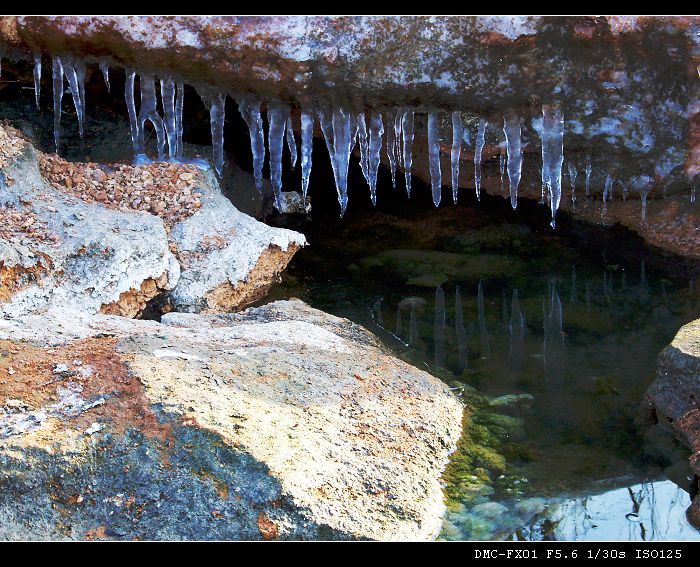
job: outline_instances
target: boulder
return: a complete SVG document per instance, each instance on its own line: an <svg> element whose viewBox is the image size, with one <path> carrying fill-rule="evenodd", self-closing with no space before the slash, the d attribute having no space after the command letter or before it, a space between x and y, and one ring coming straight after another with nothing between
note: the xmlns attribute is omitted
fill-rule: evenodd
<svg viewBox="0 0 700 567"><path fill-rule="evenodd" d="M681 328L672 341L659 355L657 377L647 391L647 397L656 414L660 425L669 430L691 450L690 464L697 479L700 475L700 320L695 320ZM700 505L696 496L694 503L688 511L688 515L693 524L700 527Z"/></svg>
<svg viewBox="0 0 700 567"><path fill-rule="evenodd" d="M77 539L427 539L438 533L444 508L439 477L461 431L461 405L441 381L391 356L380 347L375 337L359 326L292 299L230 315L166 314L161 323L82 313L48 313L0 321L0 538Z"/></svg>

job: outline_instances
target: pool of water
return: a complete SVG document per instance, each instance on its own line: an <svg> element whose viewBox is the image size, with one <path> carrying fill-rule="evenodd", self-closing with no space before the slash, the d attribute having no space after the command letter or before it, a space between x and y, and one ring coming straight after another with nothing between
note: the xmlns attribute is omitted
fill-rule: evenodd
<svg viewBox="0 0 700 567"><path fill-rule="evenodd" d="M700 294L686 263L653 254L631 235L610 229L596 229L564 221L556 232L525 217L527 213L507 214L498 209L478 210L472 207L451 207L442 209L391 213L369 210L345 219L319 218L298 228L306 233L311 245L298 254L267 300L296 296L324 311L349 318L371 329L396 355L444 379L458 395L479 395L490 411L506 420L491 444L495 465L446 479L446 493L450 494L442 539L700 539L700 534L685 521L684 511L690 501L685 449L644 419L644 391L654 378L656 357L682 324L700 316Z"/></svg>

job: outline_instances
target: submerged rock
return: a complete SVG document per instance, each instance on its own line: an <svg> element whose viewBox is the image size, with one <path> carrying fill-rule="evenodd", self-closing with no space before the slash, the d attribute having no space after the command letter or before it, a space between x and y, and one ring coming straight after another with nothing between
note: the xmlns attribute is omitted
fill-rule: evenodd
<svg viewBox="0 0 700 567"><path fill-rule="evenodd" d="M0 375L12 364L21 380L0 381L0 401L10 398L12 406L0 415L0 538L135 539L424 539L437 535L443 508L439 476L460 435L462 407L441 381L386 354L372 335L354 323L322 313L294 299L230 315L167 314L162 323L72 313L70 327L64 326L65 313L0 320L0 346L9 355L0 357ZM67 363L71 378L55 378L52 364Z"/></svg>

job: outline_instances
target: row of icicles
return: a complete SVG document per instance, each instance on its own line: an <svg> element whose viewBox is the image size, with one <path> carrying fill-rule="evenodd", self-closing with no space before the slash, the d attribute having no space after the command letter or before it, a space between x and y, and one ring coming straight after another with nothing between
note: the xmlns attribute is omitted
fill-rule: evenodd
<svg viewBox="0 0 700 567"><path fill-rule="evenodd" d="M394 187L398 168L404 169L406 190L409 197L411 193L412 150L414 138L414 109L405 108L383 113L371 110L368 124L366 112L353 113L341 107L318 106L301 110L301 182L303 195L306 200L311 169L314 121L318 119L329 153L342 217L348 205L347 185L350 155L359 144L361 169L370 189L371 202L376 205L376 185L384 134L386 139L386 151ZM183 125L184 83L167 76L159 80L163 115L159 113L155 78L150 74L140 74L140 105L137 112L135 97L136 70L126 69L125 94L136 163L148 163L145 148L145 125L148 120L156 132L158 160L164 160L167 145L169 160L183 162ZM552 227L561 201L564 122L562 110L556 103L542 107L542 201L547 201L551 209ZM271 183L275 194L275 206L282 211L282 159L285 140L290 152L292 169L296 166L298 155L289 106L278 102L267 102L267 135ZM78 58L53 56L52 61L54 127L56 152L59 148L62 98L66 79L74 103L81 138L84 124L86 63ZM516 209L523 159L520 118L512 111L504 114L503 125L504 141L501 151L500 166L502 187L506 170L509 181L511 206ZM265 154L264 123L261 114L262 99L241 95L236 100L239 110L249 129L256 188L262 189ZM214 168L222 175L224 161L224 126L226 93L205 87L197 90L210 113ZM442 184L438 112L428 112L429 167L433 200L436 207L440 204ZM458 199L460 156L463 142L469 144L469 131L463 125L460 113L456 110L452 115L451 177L453 201ZM483 149L488 122L482 118L478 124L474 155L476 197L480 199ZM39 109L42 62L40 53L34 56L35 103ZM575 205L576 168L571 162L568 167L572 190L572 201ZM108 91L110 88L108 62L99 63ZM604 205L612 193L612 182L609 175L603 197ZM586 165L586 195L590 192L591 160ZM640 187L644 219L647 192ZM642 186L648 185L647 179L642 179Z"/></svg>

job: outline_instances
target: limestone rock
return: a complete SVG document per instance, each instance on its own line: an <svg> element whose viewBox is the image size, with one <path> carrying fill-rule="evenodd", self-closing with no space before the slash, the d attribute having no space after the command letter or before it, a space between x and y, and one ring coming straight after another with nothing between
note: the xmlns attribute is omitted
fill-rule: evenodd
<svg viewBox="0 0 700 567"><path fill-rule="evenodd" d="M437 534L443 507L439 476L457 442L461 427L461 406L442 382L384 352L370 333L351 322L322 313L294 299L230 315L167 314L161 323L73 313L67 326L65 316L35 315L0 321L0 347L9 355L0 358L0 376L11 364L20 380L0 380L0 402L10 399L0 421L0 473L0 538L134 539L425 539ZM56 376L52 367L64 362L70 370Z"/></svg>

